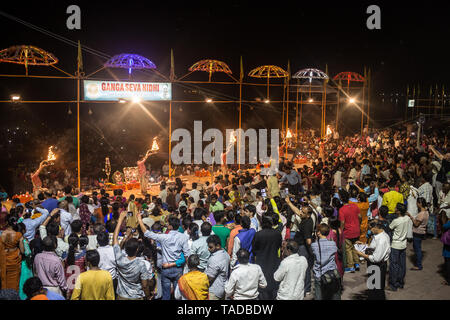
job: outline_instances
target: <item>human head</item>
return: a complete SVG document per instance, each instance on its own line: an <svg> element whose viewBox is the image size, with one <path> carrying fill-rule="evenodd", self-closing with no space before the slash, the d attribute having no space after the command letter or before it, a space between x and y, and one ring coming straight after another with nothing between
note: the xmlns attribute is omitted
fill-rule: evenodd
<svg viewBox="0 0 450 320"><path fill-rule="evenodd" d="M75 233L80 233L82 228L82 224L83 225L81 220L77 219L77 220L72 221L72 223L70 224L72 232Z"/></svg>
<svg viewBox="0 0 450 320"><path fill-rule="evenodd" d="M242 265L250 263L249 262L250 254L248 250L243 248L242 248L238 250L236 254L237 256L238 263Z"/></svg>
<svg viewBox="0 0 450 320"><path fill-rule="evenodd" d="M220 238L216 235L211 235L207 238L208 250L209 250L211 254L221 249L221 242Z"/></svg>
<svg viewBox="0 0 450 320"><path fill-rule="evenodd" d="M206 222L203 222L200 229L201 231L202 236L210 236L212 230L212 226L209 222L205 221Z"/></svg>
<svg viewBox="0 0 450 320"><path fill-rule="evenodd" d="M256 213L256 207L253 205L247 205L245 208L245 212L252 217L254 217Z"/></svg>
<svg viewBox="0 0 450 320"><path fill-rule="evenodd" d="M98 267L100 260L100 256L97 250L88 250L86 253L86 260L90 268L94 267Z"/></svg>
<svg viewBox="0 0 450 320"><path fill-rule="evenodd" d="M369 222L369 231L370 229L373 234L378 234L384 231L383 227L383 223L380 220L376 219Z"/></svg>
<svg viewBox="0 0 450 320"><path fill-rule="evenodd" d="M198 267L200 263L200 260L198 255L197 254L194 254L190 255L187 262L188 264L188 268L191 270L196 270Z"/></svg>
<svg viewBox="0 0 450 320"><path fill-rule="evenodd" d="M217 224L223 224L225 217L225 211L221 210L217 210L219 211L215 211L213 215L215 220Z"/></svg>
<svg viewBox="0 0 450 320"><path fill-rule="evenodd" d="M97 235L97 241L100 247L103 247L108 245L109 243L109 234L106 232L102 232L98 234Z"/></svg>
<svg viewBox="0 0 450 320"><path fill-rule="evenodd" d="M246 215L244 215L241 220L241 224L244 230L245 229L250 229L251 223L251 222L250 218Z"/></svg>
<svg viewBox="0 0 450 320"><path fill-rule="evenodd" d="M287 241L286 246L286 255L289 256L289 255L298 253L299 249L299 245L298 244L295 240L291 239Z"/></svg>
<svg viewBox="0 0 450 320"><path fill-rule="evenodd" d="M67 195L71 195L72 190L72 186L67 186L65 187L64 188L64 193Z"/></svg>
<svg viewBox="0 0 450 320"><path fill-rule="evenodd" d="M349 195L347 191L343 189L339 189L339 193L338 191L339 197L340 199L343 204L344 204L348 203L349 199Z"/></svg>
<svg viewBox="0 0 450 320"><path fill-rule="evenodd" d="M23 287L23 291L26 295L28 300L32 298L34 296L40 293L43 293L44 291L43 285L39 277L32 277L28 279L24 283Z"/></svg>
<svg viewBox="0 0 450 320"><path fill-rule="evenodd" d="M389 208L387 206L383 205L379 208L379 215L382 219L386 219L387 216L389 212Z"/></svg>
<svg viewBox="0 0 450 320"><path fill-rule="evenodd" d="M405 205L401 203L397 203L396 208L396 213L400 215L401 216L405 216L406 212L407 209Z"/></svg>
<svg viewBox="0 0 450 320"><path fill-rule="evenodd" d="M52 236L46 236L42 241L42 247L44 251L51 252L55 250L56 246L56 241L54 241Z"/></svg>
<svg viewBox="0 0 450 320"><path fill-rule="evenodd" d="M129 258L130 257L135 257L139 246L139 240L135 238L130 238L125 242L125 246L124 247L125 251Z"/></svg>
<svg viewBox="0 0 450 320"><path fill-rule="evenodd" d="M326 224L322 223L323 224L320 224L318 228L317 233L318 236L326 237L328 236L330 231L330 227Z"/></svg>
<svg viewBox="0 0 450 320"><path fill-rule="evenodd" d="M171 226L171 230L175 230L175 231L179 229L180 225L180 220L177 218L173 216L171 216L170 218L169 216L168 223L170 228Z"/></svg>
<svg viewBox="0 0 450 320"><path fill-rule="evenodd" d="M417 205L420 210L426 209L427 207L427 203L425 199L426 198L420 197L418 198L417 199Z"/></svg>
<svg viewBox="0 0 450 320"><path fill-rule="evenodd" d="M273 221L271 217L271 216L264 215L262 219L262 221L261 225L262 229L272 229L273 225Z"/></svg>

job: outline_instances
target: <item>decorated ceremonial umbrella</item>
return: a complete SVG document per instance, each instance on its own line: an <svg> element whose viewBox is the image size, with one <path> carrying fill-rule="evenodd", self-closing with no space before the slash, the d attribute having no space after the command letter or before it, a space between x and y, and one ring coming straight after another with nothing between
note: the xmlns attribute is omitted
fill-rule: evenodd
<svg viewBox="0 0 450 320"><path fill-rule="evenodd" d="M350 86L350 82L365 82L365 78L361 75L357 73L353 72L341 72L334 77L333 80L337 81L338 80L343 81L347 81L348 87Z"/></svg>
<svg viewBox="0 0 450 320"><path fill-rule="evenodd" d="M0 62L13 63L17 64L21 64L25 66L26 74L28 76L28 65L33 65L52 66L58 62L58 59L51 53L47 52L40 48L34 46L28 45L19 45L7 48L0 51Z"/></svg>
<svg viewBox="0 0 450 320"><path fill-rule="evenodd" d="M192 65L188 70L192 72L197 71L209 72L209 82L211 82L211 79L212 73L218 72L222 72L227 74L231 76L232 72L228 65L224 62L218 60L206 59L197 62Z"/></svg>
<svg viewBox="0 0 450 320"><path fill-rule="evenodd" d="M113 68L123 68L128 70L130 76L133 69L156 69L156 65L148 59L140 55L136 54L131 54L125 53L123 54L115 55L104 64L104 67Z"/></svg>
<svg viewBox="0 0 450 320"><path fill-rule="evenodd" d="M256 68L250 71L249 74L250 77L259 78L267 78L267 100L269 100L269 84L270 78L284 78L288 77L288 73L280 67L272 65L265 65Z"/></svg>

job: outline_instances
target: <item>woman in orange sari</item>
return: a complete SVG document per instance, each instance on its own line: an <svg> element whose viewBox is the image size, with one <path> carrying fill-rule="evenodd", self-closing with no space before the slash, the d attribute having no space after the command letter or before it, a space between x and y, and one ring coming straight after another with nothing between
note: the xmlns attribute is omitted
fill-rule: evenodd
<svg viewBox="0 0 450 320"><path fill-rule="evenodd" d="M179 278L177 287L175 291L175 298L178 300L209 300L209 281L208 276L204 273L198 270L198 266L200 262L199 256L197 254L189 255L188 262L188 266L190 271Z"/></svg>
<svg viewBox="0 0 450 320"><path fill-rule="evenodd" d="M0 247L2 251L0 259L0 268L2 277L1 282L1 289L13 289L19 292L19 285L21 268L22 256L24 252L23 237L22 233L18 232L18 226L17 219L14 215L8 218L8 227L2 233L0 239Z"/></svg>
<svg viewBox="0 0 450 320"><path fill-rule="evenodd" d="M368 229L368 218L367 214L369 207L368 197L366 193L363 192L359 193L358 198L359 202L355 204L359 207L360 211L361 218L360 231L360 236L359 240L363 243L367 243L367 236L366 236Z"/></svg>

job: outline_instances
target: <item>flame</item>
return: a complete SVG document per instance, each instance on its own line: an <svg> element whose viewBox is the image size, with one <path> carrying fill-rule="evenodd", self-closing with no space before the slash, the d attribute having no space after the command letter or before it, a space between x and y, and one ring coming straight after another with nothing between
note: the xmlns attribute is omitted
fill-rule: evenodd
<svg viewBox="0 0 450 320"><path fill-rule="evenodd" d="M52 150L53 146L50 146L48 152L48 156L47 161L51 161L56 160L56 157Z"/></svg>
<svg viewBox="0 0 450 320"><path fill-rule="evenodd" d="M327 128L327 135L331 135L332 133L332 131L330 125L328 125Z"/></svg>
<svg viewBox="0 0 450 320"><path fill-rule="evenodd" d="M288 128L286 136L286 138L292 138L293 136L289 128Z"/></svg>
<svg viewBox="0 0 450 320"><path fill-rule="evenodd" d="M159 150L159 147L157 142L156 140L156 136L153 140L152 147L151 151L155 151Z"/></svg>

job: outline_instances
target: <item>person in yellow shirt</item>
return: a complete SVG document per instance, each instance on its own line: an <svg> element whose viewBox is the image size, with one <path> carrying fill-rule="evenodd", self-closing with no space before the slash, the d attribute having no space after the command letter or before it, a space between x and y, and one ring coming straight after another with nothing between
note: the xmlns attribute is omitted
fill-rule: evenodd
<svg viewBox="0 0 450 320"><path fill-rule="evenodd" d="M396 184L395 180L394 182L392 179L389 183L388 188L389 186L389 192L386 192L383 196L383 198L382 205L388 206L389 212L387 219L390 223L398 216L394 213L396 212L396 207L398 203L404 203L404 199L403 195L395 190Z"/></svg>
<svg viewBox="0 0 450 320"><path fill-rule="evenodd" d="M81 273L76 280L75 287L70 300L115 300L115 296L112 277L108 271L99 269L98 265L100 260L100 256L97 250L88 250L86 253L86 258L88 267L88 271Z"/></svg>

